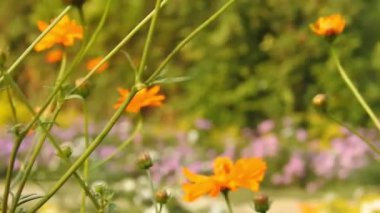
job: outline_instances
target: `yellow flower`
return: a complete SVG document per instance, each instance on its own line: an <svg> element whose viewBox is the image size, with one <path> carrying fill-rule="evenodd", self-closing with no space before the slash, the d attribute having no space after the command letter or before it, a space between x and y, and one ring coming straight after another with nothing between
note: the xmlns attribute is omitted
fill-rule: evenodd
<svg viewBox="0 0 380 213"><path fill-rule="evenodd" d="M70 19L66 14L48 34L47 34L37 43L35 47L35 51L39 52L50 48L57 44L63 45L66 46L72 46L74 43L75 39L82 39L83 37L83 27L77 24L74 20L70 20ZM37 25L40 31L44 31L48 26L48 24L42 21L38 21Z"/></svg>
<svg viewBox="0 0 380 213"><path fill-rule="evenodd" d="M86 63L86 68L89 72L90 71L104 58L100 57L95 57L97 58L94 58L90 60ZM99 73L101 73L107 69L109 65L108 62L103 63L99 68L98 68L96 72Z"/></svg>
<svg viewBox="0 0 380 213"><path fill-rule="evenodd" d="M310 25L311 30L318 35L323 36L333 36L342 33L345 27L346 23L345 19L339 14L333 14L333 15L322 17L319 18L315 23L311 24Z"/></svg>
<svg viewBox="0 0 380 213"><path fill-rule="evenodd" d="M188 201L192 201L203 195L209 195L213 197L217 196L221 192L227 190L235 190L240 187L247 188L253 191L258 191L260 182L263 180L265 172L267 168L266 163L262 160L258 158L246 158L240 159L234 164L229 158L223 157L219 157L214 160L213 168L214 175L208 176L200 175L192 173L189 169L185 168L182 171L189 182L182 185L182 187L185 193L184 200Z"/></svg>
<svg viewBox="0 0 380 213"><path fill-rule="evenodd" d="M139 112L141 108L150 106L154 106L157 107L162 105L162 101L165 99L165 95L158 94L160 89L160 86L153 86L151 89L145 88L139 91L134 97L131 101L126 108L126 111L135 113ZM129 94L129 90L119 88L119 93L121 96L117 102L114 106L114 108L119 108L125 100Z"/></svg>

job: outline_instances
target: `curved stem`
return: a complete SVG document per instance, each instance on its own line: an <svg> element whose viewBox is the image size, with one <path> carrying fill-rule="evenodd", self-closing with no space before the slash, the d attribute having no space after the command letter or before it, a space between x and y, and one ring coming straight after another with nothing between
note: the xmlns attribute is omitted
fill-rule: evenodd
<svg viewBox="0 0 380 213"><path fill-rule="evenodd" d="M51 31L58 22L69 12L72 7L72 6L69 5L55 18L53 22L51 22L47 28L28 46L25 50L16 60L7 70L5 73L6 74L10 75L21 62L33 49L36 44L47 34ZM0 82L3 81L4 77L3 75L1 78L0 76Z"/></svg>
<svg viewBox="0 0 380 213"><path fill-rule="evenodd" d="M354 128L347 124L335 118L328 112L326 113L328 117L329 118L338 124L348 129L349 131L357 136L367 144L370 148L373 151L377 154L380 155L380 151L375 145L362 135Z"/></svg>
<svg viewBox="0 0 380 213"><path fill-rule="evenodd" d="M137 24L135 28L131 30L129 34L124 37L119 43L119 44L114 47L95 67L90 71L88 73L79 84L77 84L75 88L70 91L73 92L77 89L91 77L98 69L124 46L140 29L151 19L154 13L154 11L152 11L141 21ZM161 4L161 8L162 7L166 4L168 0L163 0Z"/></svg>
<svg viewBox="0 0 380 213"><path fill-rule="evenodd" d="M229 195L229 191L227 190L223 190L222 193L226 203L228 210L229 213L233 213L232 207L230 202Z"/></svg>
<svg viewBox="0 0 380 213"><path fill-rule="evenodd" d="M136 83L141 83L141 76L143 71L145 67L146 62L148 55L153 36L156 26L158 15L159 15L160 7L161 0L156 0L156 3L153 18L152 18L148 33L147 37L143 51L141 62L140 61L139 67L136 74Z"/></svg>
<svg viewBox="0 0 380 213"><path fill-rule="evenodd" d="M32 107L27 100L27 99L21 90L18 86L14 81L14 80L7 75L6 76L14 90L18 95L19 99L23 102L29 111L32 115L38 118L38 117ZM48 137L49 141L57 151L58 155L60 156L64 156L62 150L59 145L60 143L56 141L56 140L51 134L45 127L40 119L38 119L37 122L40 127ZM82 179L80 175L76 172L75 171L74 176L77 180L79 184L86 193L96 208L97 207L99 206L96 199L89 189L85 182ZM67 158L63 158L64 162L69 165L72 163ZM16 179L18 179L17 176ZM19 205L21 204L16 204Z"/></svg>
<svg viewBox="0 0 380 213"><path fill-rule="evenodd" d="M34 164L43 146L46 139L47 134L45 134L41 136L40 137L35 148L34 149L33 153L26 166L25 172L24 172L19 186L13 200L13 204L10 212L13 213L16 211L17 205L18 203L24 188L27 180L28 180L30 174ZM62 107L61 103L55 110L55 111L52 116L51 121L51 123L55 121ZM48 130L49 132L53 125L54 124L50 123L47 128L47 132Z"/></svg>
<svg viewBox="0 0 380 213"><path fill-rule="evenodd" d="M121 106L114 114L101 132L84 152L72 165L61 177L47 194L35 205L28 212L32 213L36 212L41 207L55 194L76 171L84 162L90 155L100 144L104 139L117 121L127 106L138 91L134 86L126 99Z"/></svg>
<svg viewBox="0 0 380 213"><path fill-rule="evenodd" d="M149 181L152 194L152 199L154 207L156 213L159 213L159 208L158 210L157 203L155 197L155 191L152 177L150 172L148 168L146 171L146 173L148 178L148 182Z"/></svg>
<svg viewBox="0 0 380 213"><path fill-rule="evenodd" d="M21 144L21 140L18 139L19 136L17 136L17 138L11 152L10 159L8 164L7 173L6 171L5 185L3 194L2 207L2 211L3 213L7 213L8 205L8 198L10 190L11 181L12 179L12 175L16 158L18 150Z"/></svg>
<svg viewBox="0 0 380 213"><path fill-rule="evenodd" d="M136 127L135 128L133 132L122 144L118 146L116 150L106 158L97 164L96 164L95 168L100 166L104 164L121 152L127 147L136 136L139 131L141 130L143 122L142 123L142 118L140 117Z"/></svg>
<svg viewBox="0 0 380 213"><path fill-rule="evenodd" d="M332 56L342 78L355 97L358 101L362 107L366 112L367 113L377 129L380 131L380 123L378 119L374 113L368 105L360 93L351 80L348 76L346 72L342 66L339 59L336 54L333 48L331 48L331 52Z"/></svg>
<svg viewBox="0 0 380 213"><path fill-rule="evenodd" d="M230 6L236 1L234 0L229 0L227 3L216 12L200 25L193 31L175 47L170 53L161 63L159 66L148 79L146 82L148 85L152 84L161 73L162 71L169 62L174 56L174 55L182 49L187 43L201 31L211 23L219 16Z"/></svg>

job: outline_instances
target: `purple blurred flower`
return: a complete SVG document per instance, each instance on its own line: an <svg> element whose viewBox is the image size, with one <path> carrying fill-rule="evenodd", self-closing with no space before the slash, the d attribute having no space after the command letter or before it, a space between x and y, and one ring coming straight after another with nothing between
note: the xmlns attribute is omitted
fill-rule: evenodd
<svg viewBox="0 0 380 213"><path fill-rule="evenodd" d="M272 129L273 131L274 126L275 126L273 121L271 120L266 120L262 122L258 125L257 129L260 134L264 134L270 132Z"/></svg>
<svg viewBox="0 0 380 213"><path fill-rule="evenodd" d="M203 130L208 130L212 128L213 126L212 122L209 120L202 118L198 118L200 119L195 120L195 125L198 129Z"/></svg>
<svg viewBox="0 0 380 213"><path fill-rule="evenodd" d="M312 157L312 167L317 176L321 176L327 178L332 178L334 174L335 168L335 157L333 153L329 152L321 152Z"/></svg>
<svg viewBox="0 0 380 213"><path fill-rule="evenodd" d="M267 135L254 139L253 140L250 146L243 150L242 155L245 157L258 157L262 158L267 157L271 157L275 156L278 152L279 148L279 145L278 140L276 136L272 134L268 135Z"/></svg>

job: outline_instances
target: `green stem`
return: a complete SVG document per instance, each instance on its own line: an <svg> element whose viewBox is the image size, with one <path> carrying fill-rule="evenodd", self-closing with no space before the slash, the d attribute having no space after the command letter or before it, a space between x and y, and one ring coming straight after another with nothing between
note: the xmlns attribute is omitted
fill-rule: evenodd
<svg viewBox="0 0 380 213"><path fill-rule="evenodd" d="M89 146L84 152L72 165L61 177L47 194L36 204L32 208L29 212L32 213L36 212L41 207L60 189L71 176L84 162L96 148L97 148L107 135L124 111L127 106L138 91L134 86L126 99L121 106L114 114L108 122L105 127L101 132Z"/></svg>
<svg viewBox="0 0 380 213"><path fill-rule="evenodd" d="M59 83L57 83L55 88L41 108L40 110L28 124L23 133L19 136L18 140L22 141L24 137L25 137L27 133L39 119L42 114L54 99L54 98L59 91L64 82L75 67L83 57L88 50L91 45L95 40L97 36L105 22L105 19L106 15L103 15L102 19L97 28L97 30L92 36L89 42L75 57L71 65L65 75L64 75ZM62 18L64 14L68 13L68 9L65 9L66 12L62 12L62 14L57 17L55 21L54 21L48 26L54 26L53 24L59 21L58 18ZM11 71L3 73L5 78L10 78L8 74L12 71L12 69L7 69ZM104 14L108 14L108 10L106 6L106 8ZM111 0L107 0L107 5L108 5ZM44 36L48 31L45 30L45 32ZM66 7L71 9L71 6ZM35 46L33 45L32 45L31 49ZM0 81L1 83L1 78Z"/></svg>
<svg viewBox="0 0 380 213"><path fill-rule="evenodd" d="M157 208L157 203L155 199L155 191L153 181L153 177L152 179L151 174L148 168L146 171L146 173L148 178L148 182L149 181L152 194L152 199L155 210L156 213L159 213L158 206Z"/></svg>
<svg viewBox="0 0 380 213"><path fill-rule="evenodd" d="M163 204L160 203L159 205L159 209L158 213L161 213L163 208Z"/></svg>
<svg viewBox="0 0 380 213"><path fill-rule="evenodd" d="M328 117L329 118L341 126L342 126L348 129L349 131L357 136L367 144L372 150L373 151L380 156L380 151L375 145L362 135L354 128L347 124L339 120L334 118L328 111L326 114Z"/></svg>
<svg viewBox="0 0 380 213"><path fill-rule="evenodd" d="M228 210L229 213L233 213L232 207L230 202L229 195L229 191L227 190L223 190L222 193L226 203Z"/></svg>
<svg viewBox="0 0 380 213"><path fill-rule="evenodd" d="M14 101L12 97L11 90L9 87L10 87L10 85L6 87L6 91L10 107L11 107L12 114L14 122L14 124L17 124L18 123L17 112L15 106Z"/></svg>
<svg viewBox="0 0 380 213"><path fill-rule="evenodd" d="M8 205L8 198L10 190L11 181L12 179L12 175L17 154L19 148L21 144L21 140L19 140L20 135L18 135L14 145L12 149L8 166L6 174L4 191L3 194L2 207L2 211L3 213L7 213Z"/></svg>
<svg viewBox="0 0 380 213"><path fill-rule="evenodd" d="M15 212L16 210L17 205L23 190L28 179L35 162L43 146L47 136L47 133L44 133L39 139L36 146L33 151L33 153L27 164L25 172L22 177L21 180L20 184L16 193L14 197L13 204L11 209L11 213ZM60 85L61 79L64 74L64 73L66 66L66 54L64 53L62 58L61 65L57 78L55 88L58 88L58 85ZM51 120L47 127L47 132L49 132L53 125L52 124L56 119L63 105L62 103L58 103L58 107L56 107L55 112L54 112ZM45 124L41 124L42 127Z"/></svg>
<svg viewBox="0 0 380 213"><path fill-rule="evenodd" d="M38 118L38 117L33 109L33 107L28 103L27 99L21 90L18 86L14 81L14 80L7 75L6 74L7 80L8 78L10 84L18 95L20 99L25 105L32 115ZM60 156L63 156L63 152L59 145L57 144L62 144L56 141L56 140L51 134L45 127L40 119L38 119L38 123L40 127L45 133L49 139L49 141L57 151ZM88 188L88 187L77 172L73 174L84 191L85 190L95 207L99 206L96 199L93 195ZM66 164L70 165L71 163L68 159L64 159Z"/></svg>
<svg viewBox="0 0 380 213"><path fill-rule="evenodd" d="M153 37L154 32L156 27L158 15L159 15L160 7L161 0L156 0L156 3L153 17L151 21L147 37L143 51L141 62L140 62L138 70L136 74L136 83L141 83L141 76L145 67L146 62L148 57L148 52L149 54L150 47Z"/></svg>
<svg viewBox="0 0 380 213"><path fill-rule="evenodd" d="M167 57L163 60L159 66L148 79L146 82L148 85L152 84L161 73L162 71L169 62L174 56L174 55L182 49L187 43L201 31L211 23L219 16L230 6L236 1L234 0L230 0L224 5L216 12L200 25L193 31L175 47Z"/></svg>
<svg viewBox="0 0 380 213"><path fill-rule="evenodd" d="M98 167L104 164L114 157L118 154L122 152L131 142L136 136L139 131L141 130L142 126L142 119L141 116L133 132L122 144L118 146L116 150L113 152L106 158L97 164L96 165L94 168Z"/></svg>
<svg viewBox="0 0 380 213"><path fill-rule="evenodd" d="M346 72L342 66L339 59L336 54L333 48L331 48L331 53L334 60L341 76L344 81L351 91L362 107L366 112L367 113L377 129L380 131L380 123L378 119L375 115L362 96L351 80L348 76Z"/></svg>
<svg viewBox="0 0 380 213"><path fill-rule="evenodd" d="M41 41L42 38L51 31L58 22L69 12L72 7L73 6L67 6L54 20L54 21L50 23L48 27L29 45L26 49L16 60L7 70L4 74L6 74L10 75L15 69L22 61L33 49L38 42ZM0 78L0 82L3 80L4 76L3 76L1 77Z"/></svg>
<svg viewBox="0 0 380 213"><path fill-rule="evenodd" d="M20 184L15 195L13 199L13 204L10 212L13 213L15 212L20 198L26 183L30 175L31 171L38 156L46 139L47 135L45 132L39 139L30 159L28 161L25 171L22 176ZM52 117L50 121L51 122L55 121L62 107L61 103L55 110ZM50 123L47 127L47 132L48 130L49 132L53 125Z"/></svg>
<svg viewBox="0 0 380 213"><path fill-rule="evenodd" d="M141 21L136 25L136 27L131 30L129 34L124 37L119 43L119 44L114 47L95 67L90 71L88 73L83 79L71 92L73 92L77 89L91 77L98 69L100 67L107 61L123 47L139 30L151 19L154 13L154 11L152 11ZM161 4L161 8L162 7L166 4L168 0L163 0Z"/></svg>
<svg viewBox="0 0 380 213"><path fill-rule="evenodd" d="M90 143L89 137L88 126L89 121L89 117L86 100L83 101L84 120L84 129L85 145L86 149L87 149ZM84 163L83 172L83 180L86 182L88 182L89 169L89 159L86 159ZM82 195L81 212L81 213L85 213L86 211L86 191L83 191Z"/></svg>

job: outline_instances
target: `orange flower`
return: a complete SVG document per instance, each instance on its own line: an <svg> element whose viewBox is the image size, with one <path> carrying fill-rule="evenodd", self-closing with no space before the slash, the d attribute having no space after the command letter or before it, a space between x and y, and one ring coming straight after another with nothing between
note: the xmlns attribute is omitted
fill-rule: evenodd
<svg viewBox="0 0 380 213"><path fill-rule="evenodd" d="M72 46L74 43L75 39L82 39L83 37L83 27L77 24L74 20L70 20L70 18L66 15L65 15L50 32L46 35L36 44L35 49L37 52L45 50L50 48L56 44L60 44L66 46ZM48 26L48 24L42 21L38 21L37 25L40 31L44 31Z"/></svg>
<svg viewBox="0 0 380 213"><path fill-rule="evenodd" d="M95 66L99 64L99 62L104 58L100 57L95 57L97 58L94 58L90 60L86 63L86 69L89 71L91 71ZM109 65L108 62L103 63L99 68L98 68L96 72L99 73L101 73L108 68Z"/></svg>
<svg viewBox="0 0 380 213"><path fill-rule="evenodd" d="M62 60L63 54L62 50L58 49L54 50L50 50L47 54L45 58L45 60L49 63L54 63L58 62Z"/></svg>
<svg viewBox="0 0 380 213"><path fill-rule="evenodd" d="M160 86L155 86L150 89L145 88L139 91L134 97L131 101L126 108L126 111L135 113L139 112L141 108L149 106L161 106L162 102L165 98L165 96L163 95L158 94L159 90L160 90ZM129 94L129 90L128 90L120 88L118 90L121 96L117 102L114 106L114 108L119 108L125 100Z"/></svg>
<svg viewBox="0 0 380 213"><path fill-rule="evenodd" d="M240 187L248 188L253 191L259 191L259 184L263 179L267 167L265 162L258 158L246 158L240 159L234 164L229 158L223 157L219 157L214 160L213 169L214 175L210 176L199 175L193 173L188 169L184 167L183 172L189 182L182 185L182 187L185 193L184 200L188 201L192 201L203 195L217 196L221 191L228 190L235 190Z"/></svg>
<svg viewBox="0 0 380 213"><path fill-rule="evenodd" d="M333 36L342 33L345 27L346 22L344 18L339 14L333 14L333 15L322 17L319 18L315 23L311 24L310 25L311 30L318 35L323 36Z"/></svg>

